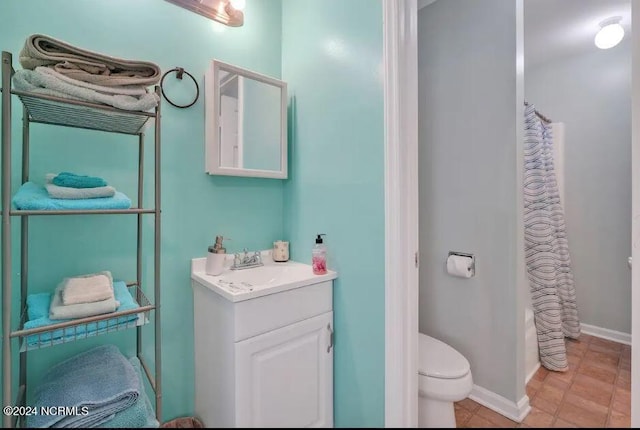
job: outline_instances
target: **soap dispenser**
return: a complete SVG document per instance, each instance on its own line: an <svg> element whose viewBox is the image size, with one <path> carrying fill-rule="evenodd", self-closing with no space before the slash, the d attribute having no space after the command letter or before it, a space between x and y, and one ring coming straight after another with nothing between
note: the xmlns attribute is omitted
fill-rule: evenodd
<svg viewBox="0 0 640 430"><path fill-rule="evenodd" d="M316 275L323 275L327 273L327 250L325 245L324 245L322 236L325 236L325 234L318 234L315 242L315 245L312 250L312 263L313 273Z"/></svg>
<svg viewBox="0 0 640 430"><path fill-rule="evenodd" d="M226 248L223 247L223 242L224 238L221 236L216 236L215 244L213 246L209 246L207 255L206 262L205 270L208 275L216 276L221 274L224 269L224 263L226 259Z"/></svg>

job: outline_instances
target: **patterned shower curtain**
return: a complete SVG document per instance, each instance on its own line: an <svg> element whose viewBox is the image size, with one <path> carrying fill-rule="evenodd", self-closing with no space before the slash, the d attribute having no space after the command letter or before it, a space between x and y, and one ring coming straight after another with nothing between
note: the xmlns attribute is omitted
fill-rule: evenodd
<svg viewBox="0 0 640 430"><path fill-rule="evenodd" d="M525 110L524 179L524 192L525 256L538 340L541 364L548 369L556 371L567 371L568 367L564 337L579 338L580 329L570 257L565 228L564 212L560 200L553 161L553 144L551 127L540 120L536 114L534 105L528 105Z"/></svg>

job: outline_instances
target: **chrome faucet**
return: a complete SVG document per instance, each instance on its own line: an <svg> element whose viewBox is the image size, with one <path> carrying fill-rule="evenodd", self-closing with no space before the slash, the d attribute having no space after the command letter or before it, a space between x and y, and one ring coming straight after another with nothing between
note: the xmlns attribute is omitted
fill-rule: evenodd
<svg viewBox="0 0 640 430"><path fill-rule="evenodd" d="M260 251L256 251L250 254L245 247L243 254L239 253L234 253L234 261L231 270L238 270L256 267L262 266L263 264L261 255Z"/></svg>

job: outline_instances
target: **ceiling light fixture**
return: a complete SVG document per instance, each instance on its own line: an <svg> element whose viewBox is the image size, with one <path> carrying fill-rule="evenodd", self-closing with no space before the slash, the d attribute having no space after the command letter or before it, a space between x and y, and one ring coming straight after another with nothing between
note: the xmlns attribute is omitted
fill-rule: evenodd
<svg viewBox="0 0 640 430"><path fill-rule="evenodd" d="M620 43L624 37L624 29L620 23L622 17L618 16L605 20L600 23L601 28L596 35L594 42L597 47L601 49L608 49L613 47Z"/></svg>
<svg viewBox="0 0 640 430"><path fill-rule="evenodd" d="M241 27L244 23L244 17L243 10L246 4L246 0L165 0L192 11L230 27Z"/></svg>
<svg viewBox="0 0 640 430"><path fill-rule="evenodd" d="M246 4L246 0L229 0L229 4L236 10L243 11L245 8Z"/></svg>

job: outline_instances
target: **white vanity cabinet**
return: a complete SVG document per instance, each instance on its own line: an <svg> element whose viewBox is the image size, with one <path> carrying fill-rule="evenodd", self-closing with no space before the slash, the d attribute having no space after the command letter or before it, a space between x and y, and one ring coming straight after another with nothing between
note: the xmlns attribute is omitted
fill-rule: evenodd
<svg viewBox="0 0 640 430"><path fill-rule="evenodd" d="M244 300L243 293L235 293L231 299L217 292L219 287L210 285L205 274L195 276L192 271L192 285L194 294L195 412L207 427L333 427L333 344L332 279L316 283L269 294L267 289L257 297L255 291L247 292L248 299Z"/></svg>

